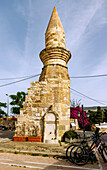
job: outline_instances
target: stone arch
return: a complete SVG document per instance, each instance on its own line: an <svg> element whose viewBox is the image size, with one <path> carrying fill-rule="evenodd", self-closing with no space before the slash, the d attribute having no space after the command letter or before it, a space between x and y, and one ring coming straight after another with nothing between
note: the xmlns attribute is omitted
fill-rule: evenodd
<svg viewBox="0 0 107 170"><path fill-rule="evenodd" d="M43 141L45 142L47 140L57 139L58 137L59 122L59 115L55 112L53 110L49 110L44 114L43 119Z"/></svg>

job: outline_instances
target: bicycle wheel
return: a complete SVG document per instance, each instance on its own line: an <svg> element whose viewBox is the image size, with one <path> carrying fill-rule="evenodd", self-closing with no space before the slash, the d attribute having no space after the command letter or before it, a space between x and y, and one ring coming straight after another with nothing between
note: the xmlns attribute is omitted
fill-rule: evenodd
<svg viewBox="0 0 107 170"><path fill-rule="evenodd" d="M71 149L75 146L78 146L75 144L73 144L69 146L66 150L66 156L69 161L72 162L72 160L70 156Z"/></svg>
<svg viewBox="0 0 107 170"><path fill-rule="evenodd" d="M105 162L107 162L107 146L103 146L103 148L101 154L104 161Z"/></svg>
<svg viewBox="0 0 107 170"><path fill-rule="evenodd" d="M75 164L78 165L85 165L89 160L89 154L88 150L84 147L80 146L74 146L71 150L70 157Z"/></svg>

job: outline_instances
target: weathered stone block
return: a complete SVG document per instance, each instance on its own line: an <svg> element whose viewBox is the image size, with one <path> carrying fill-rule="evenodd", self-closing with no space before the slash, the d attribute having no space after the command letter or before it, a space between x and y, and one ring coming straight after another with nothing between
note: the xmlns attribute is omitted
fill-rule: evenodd
<svg viewBox="0 0 107 170"><path fill-rule="evenodd" d="M59 125L59 130L65 130L65 125Z"/></svg>

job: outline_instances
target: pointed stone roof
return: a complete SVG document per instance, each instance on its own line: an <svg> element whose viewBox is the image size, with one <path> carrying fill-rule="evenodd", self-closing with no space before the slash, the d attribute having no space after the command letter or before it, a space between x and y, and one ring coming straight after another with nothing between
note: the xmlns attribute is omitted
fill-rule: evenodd
<svg viewBox="0 0 107 170"><path fill-rule="evenodd" d="M59 16L57 12L56 7L54 7L49 23L45 34L45 44L46 48L53 47L61 47L65 48L65 33L61 22Z"/></svg>
<svg viewBox="0 0 107 170"><path fill-rule="evenodd" d="M66 66L68 62L71 57L71 55L70 51L65 48L65 33L61 22L57 12L56 8L54 7L49 23L45 34L45 49L40 52L40 58L44 65L45 66L47 67L49 65L54 65L58 64L66 67Z"/></svg>
<svg viewBox="0 0 107 170"><path fill-rule="evenodd" d="M47 32L51 32L51 29L55 27L60 27L63 32L64 32L64 30L60 19L58 13L56 9L56 7L54 7L50 20L45 34L47 34Z"/></svg>

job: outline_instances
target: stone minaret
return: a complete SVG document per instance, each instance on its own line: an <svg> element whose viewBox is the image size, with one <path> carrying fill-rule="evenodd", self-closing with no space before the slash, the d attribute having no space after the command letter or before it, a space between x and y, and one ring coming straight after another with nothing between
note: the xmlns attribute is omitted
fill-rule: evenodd
<svg viewBox="0 0 107 170"><path fill-rule="evenodd" d="M71 57L71 52L66 49L65 48L65 33L59 17L56 8L54 7L48 26L45 35L45 49L40 52L40 58L44 65L42 72L39 79L39 82L31 82L31 86L28 90L28 94L26 97L24 104L23 109L21 109L16 126L16 131L15 135L27 135L25 136L33 135L32 133L43 136L43 142L58 141L63 136L64 132L70 129L70 79L68 73L67 63ZM20 132L23 131L23 134Z"/></svg>

